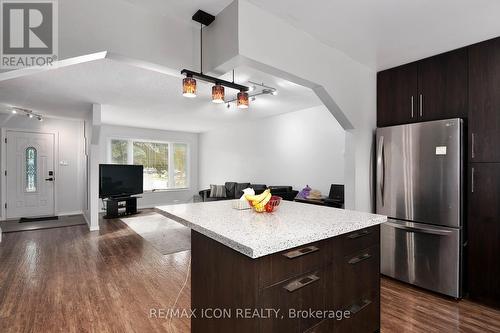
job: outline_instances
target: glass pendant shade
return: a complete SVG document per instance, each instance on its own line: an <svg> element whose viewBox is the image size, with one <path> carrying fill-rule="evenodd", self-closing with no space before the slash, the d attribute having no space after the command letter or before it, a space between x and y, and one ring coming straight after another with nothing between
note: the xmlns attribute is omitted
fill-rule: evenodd
<svg viewBox="0 0 500 333"><path fill-rule="evenodd" d="M217 84L212 87L212 102L217 104L224 103L224 97L225 95L223 86L219 84Z"/></svg>
<svg viewBox="0 0 500 333"><path fill-rule="evenodd" d="M237 94L237 107L241 109L247 109L249 106L249 98L248 93L242 91Z"/></svg>
<svg viewBox="0 0 500 333"><path fill-rule="evenodd" d="M183 96L191 98L196 97L196 81L194 78L190 77L187 77L183 79Z"/></svg>

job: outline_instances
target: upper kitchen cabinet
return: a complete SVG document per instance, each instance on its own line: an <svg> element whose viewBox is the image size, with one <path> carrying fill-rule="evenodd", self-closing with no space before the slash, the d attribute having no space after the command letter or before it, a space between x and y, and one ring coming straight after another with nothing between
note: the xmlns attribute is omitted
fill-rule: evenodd
<svg viewBox="0 0 500 333"><path fill-rule="evenodd" d="M468 53L466 48L465 48L428 58L418 62L418 121L426 121L456 118L467 118L468 100L467 87L468 83L467 62Z"/></svg>
<svg viewBox="0 0 500 333"><path fill-rule="evenodd" d="M377 123L379 127L425 121L455 118L467 118L468 100L467 88L468 80L468 50L464 48L384 71L378 73L377 86Z"/></svg>
<svg viewBox="0 0 500 333"><path fill-rule="evenodd" d="M472 162L500 162L500 151L498 144L500 141L500 38L498 38L471 46L469 50L469 99L470 105L469 128L469 138L470 142L469 157Z"/></svg>
<svg viewBox="0 0 500 333"><path fill-rule="evenodd" d="M408 123L416 120L417 78L417 68L416 64L410 64L379 72L377 76L377 126L379 127L395 125Z"/></svg>

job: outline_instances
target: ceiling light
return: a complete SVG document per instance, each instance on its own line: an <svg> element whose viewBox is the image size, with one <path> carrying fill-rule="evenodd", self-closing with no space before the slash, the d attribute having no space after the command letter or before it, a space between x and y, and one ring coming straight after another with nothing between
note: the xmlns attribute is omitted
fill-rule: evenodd
<svg viewBox="0 0 500 333"><path fill-rule="evenodd" d="M244 92L245 91L240 91L237 95L237 107L241 109L246 109L250 106L249 105L248 93Z"/></svg>
<svg viewBox="0 0 500 333"><path fill-rule="evenodd" d="M29 113L28 116L29 118L33 118L33 114Z"/></svg>
<svg viewBox="0 0 500 333"><path fill-rule="evenodd" d="M183 79L183 96L190 98L192 98L196 97L196 81L194 78L190 77L187 77Z"/></svg>
<svg viewBox="0 0 500 333"><path fill-rule="evenodd" d="M271 94L275 96L278 95L278 91L276 90L274 90Z"/></svg>
<svg viewBox="0 0 500 333"><path fill-rule="evenodd" d="M218 83L212 87L212 102L217 104L224 103L224 87Z"/></svg>
<svg viewBox="0 0 500 333"><path fill-rule="evenodd" d="M234 82L234 69L233 72L233 81L231 82L207 75L203 73L203 27L209 26L215 19L216 17L201 10L199 10L193 15L192 19L200 24L200 71L197 72L186 69L181 70L181 74L186 76L183 80L183 96L188 97L196 97L196 79L206 82L210 82L215 84L212 89L212 102L219 104L224 103L224 96L225 98L224 87L225 87L245 92L250 89L246 86L241 85ZM247 97L247 105L248 103L248 95Z"/></svg>
<svg viewBox="0 0 500 333"><path fill-rule="evenodd" d="M11 110L12 114L17 114L17 110L13 109L12 108L12 112Z"/></svg>

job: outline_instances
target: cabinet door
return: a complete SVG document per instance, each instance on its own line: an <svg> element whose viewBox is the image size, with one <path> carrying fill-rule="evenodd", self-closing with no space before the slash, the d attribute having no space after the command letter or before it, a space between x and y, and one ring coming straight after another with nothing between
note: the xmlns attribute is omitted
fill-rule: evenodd
<svg viewBox="0 0 500 333"><path fill-rule="evenodd" d="M416 120L417 92L417 65L414 63L383 71L378 73L377 78L377 126L380 127L410 123Z"/></svg>
<svg viewBox="0 0 500 333"><path fill-rule="evenodd" d="M416 112L418 117L419 121L425 121L467 117L468 98L467 87L468 83L467 66L467 48L457 50L422 60L418 64L418 108Z"/></svg>
<svg viewBox="0 0 500 333"><path fill-rule="evenodd" d="M469 197L468 240L468 284L471 298L496 306L500 306L500 266L499 262L500 252L500 163L471 163L471 183Z"/></svg>
<svg viewBox="0 0 500 333"><path fill-rule="evenodd" d="M500 37L492 40L471 46L469 50L469 101L470 105L469 120L469 140L470 146L469 153L469 157L472 162L500 162L500 151L498 144L500 141Z"/></svg>

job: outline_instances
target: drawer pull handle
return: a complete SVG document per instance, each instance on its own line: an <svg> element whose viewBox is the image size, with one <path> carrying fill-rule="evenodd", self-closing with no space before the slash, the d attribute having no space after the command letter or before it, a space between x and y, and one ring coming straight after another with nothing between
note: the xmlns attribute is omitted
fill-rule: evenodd
<svg viewBox="0 0 500 333"><path fill-rule="evenodd" d="M360 304L355 304L351 306L348 310L350 313L350 314L354 315L359 312L366 307L372 303L372 301L367 299L363 299Z"/></svg>
<svg viewBox="0 0 500 333"><path fill-rule="evenodd" d="M354 239L358 238L371 234L371 231L367 230L362 230L362 231L351 234L347 236L350 239Z"/></svg>
<svg viewBox="0 0 500 333"><path fill-rule="evenodd" d="M285 289L290 292L293 292L302 288L310 284L319 280L320 279L317 273L313 273L304 277L294 280L283 287Z"/></svg>
<svg viewBox="0 0 500 333"><path fill-rule="evenodd" d="M315 252L319 250L319 248L315 246L310 246L306 247L294 250L288 252L283 254L283 256L288 257L286 258L292 259L311 253Z"/></svg>
<svg viewBox="0 0 500 333"><path fill-rule="evenodd" d="M356 264L363 261L368 259L372 257L372 255L368 253L365 253L365 254L351 258L348 262L350 264Z"/></svg>

